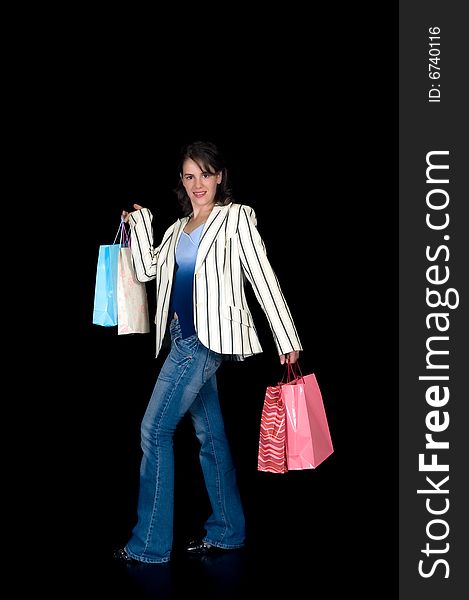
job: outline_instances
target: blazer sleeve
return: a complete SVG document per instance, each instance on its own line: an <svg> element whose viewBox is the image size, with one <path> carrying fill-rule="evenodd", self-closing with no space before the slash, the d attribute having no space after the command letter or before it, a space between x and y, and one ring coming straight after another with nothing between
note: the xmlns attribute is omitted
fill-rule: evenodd
<svg viewBox="0 0 469 600"><path fill-rule="evenodd" d="M244 274L253 288L255 295L268 319L279 354L285 354L292 351L299 351L303 349L290 311L275 273L267 257L264 243L257 229L255 212L250 206L241 205L238 224L238 234L240 258Z"/></svg>
<svg viewBox="0 0 469 600"><path fill-rule="evenodd" d="M156 278L156 265L160 247L154 249L153 231L152 224L153 216L150 210L146 208L132 212L129 217L129 222L131 229L131 246L132 256L136 272L137 279L142 282L147 282Z"/></svg>

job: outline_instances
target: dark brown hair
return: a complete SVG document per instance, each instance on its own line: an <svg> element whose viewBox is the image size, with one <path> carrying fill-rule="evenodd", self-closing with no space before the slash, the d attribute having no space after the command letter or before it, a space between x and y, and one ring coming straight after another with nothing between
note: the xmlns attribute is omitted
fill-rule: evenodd
<svg viewBox="0 0 469 600"><path fill-rule="evenodd" d="M179 169L178 173L181 175L183 171L183 164L188 159L193 160L203 172L208 172L213 174L222 173L222 180L217 187L215 199L215 204L220 205L226 205L233 201L231 191L228 180L228 174L224 159L215 144L205 141L197 141L186 145L182 148L179 163ZM185 216L189 215L192 211L192 206L180 177L175 192L182 209Z"/></svg>

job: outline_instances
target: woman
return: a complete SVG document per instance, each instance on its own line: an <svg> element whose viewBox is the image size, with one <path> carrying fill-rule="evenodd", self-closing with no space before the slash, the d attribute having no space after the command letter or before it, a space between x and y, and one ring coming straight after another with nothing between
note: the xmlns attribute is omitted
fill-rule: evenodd
<svg viewBox="0 0 469 600"><path fill-rule="evenodd" d="M282 364L296 361L302 347L288 307L265 252L264 244L257 230L253 208L233 202L228 184L227 170L216 146L208 142L194 142L183 149L179 169L180 178L176 192L185 215L166 230L160 246L153 248L152 215L148 209L134 204L135 211L121 214L131 227L133 259L138 280L145 282L156 278L156 356L160 351L169 320L171 348L160 372L142 422L141 433L142 456L137 522L125 547L116 551L115 558L126 563L165 563L171 559L173 532L174 474L173 435L182 417L189 411L200 445L199 457L212 512L205 523L205 537L190 543L185 551L197 557L239 548L245 544L245 519L217 393L216 372L224 358L240 360L262 351L245 295L244 280L249 281L268 319Z"/></svg>

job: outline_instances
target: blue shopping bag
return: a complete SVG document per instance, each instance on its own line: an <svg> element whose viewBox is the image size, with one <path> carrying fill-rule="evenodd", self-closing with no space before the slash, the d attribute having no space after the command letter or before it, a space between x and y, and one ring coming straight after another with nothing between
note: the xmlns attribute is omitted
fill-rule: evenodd
<svg viewBox="0 0 469 600"><path fill-rule="evenodd" d="M128 246L129 238L123 220L120 225L113 244L100 245L99 249L96 274L93 313L93 324L108 327L118 325L118 305L117 292L118 264L120 248ZM120 235L119 243L115 242Z"/></svg>
<svg viewBox="0 0 469 600"><path fill-rule="evenodd" d="M96 276L93 317L93 324L104 326L114 326L118 324L117 301L117 276L119 252L121 247L119 243L110 245L101 245L99 249Z"/></svg>

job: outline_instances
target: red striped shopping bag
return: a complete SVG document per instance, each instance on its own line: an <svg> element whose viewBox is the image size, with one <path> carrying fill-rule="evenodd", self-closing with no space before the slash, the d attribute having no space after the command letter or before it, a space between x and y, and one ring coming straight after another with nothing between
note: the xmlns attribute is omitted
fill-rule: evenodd
<svg viewBox="0 0 469 600"><path fill-rule="evenodd" d="M286 418L284 402L282 398L281 389L281 385L275 386L268 386L266 390L261 417L260 432L258 452L258 471L277 473L283 473L287 472L286 448Z"/></svg>

